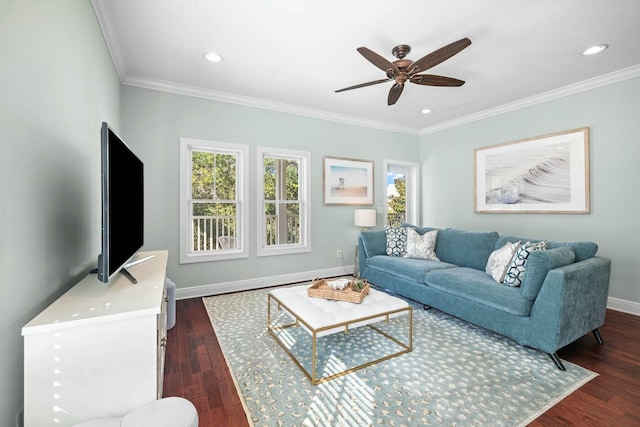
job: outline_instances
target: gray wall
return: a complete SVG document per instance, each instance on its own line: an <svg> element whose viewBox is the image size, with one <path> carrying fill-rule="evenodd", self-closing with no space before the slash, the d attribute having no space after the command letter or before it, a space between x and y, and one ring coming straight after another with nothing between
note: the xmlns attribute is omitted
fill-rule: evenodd
<svg viewBox="0 0 640 427"><path fill-rule="evenodd" d="M191 97L123 85L121 94L123 122L122 136L144 161L148 179L145 186L145 249L169 249L168 276L175 281L178 289L189 287L255 279L266 276L280 276L353 264L354 250L359 229L353 226L353 206L324 206L322 194L322 172L323 156L330 156L374 160L375 188L374 205L383 206L383 159L414 161L418 158L418 136L379 130ZM186 137L250 145L250 255L248 259L179 265L179 142L181 137ZM256 257L255 225L256 221L256 146L276 147L311 151L312 160L311 197L312 221L312 252L304 254ZM343 260L336 258L336 249L343 250ZM378 228L382 224L379 215Z"/></svg>
<svg viewBox="0 0 640 427"><path fill-rule="evenodd" d="M119 83L90 2L73 0L43 1L3 0L0 9L0 191L3 200L0 221L0 259L2 263L2 295L0 303L0 365L3 369L0 385L0 426L12 426L23 401L23 341L20 329L39 312L86 274L90 266L96 263L100 239L99 130L102 119L119 123Z"/></svg>
<svg viewBox="0 0 640 427"><path fill-rule="evenodd" d="M466 229L492 230L515 235L553 239L593 240L599 244L599 255L613 258L610 297L635 303L630 306L621 300L619 308L640 310L640 264L637 260L637 245L640 240L640 200L637 196L640 179L640 123L638 116L640 109L640 78L635 78L457 127L436 133L421 136L420 151L423 182L423 225L462 227ZM591 214L474 214L474 149L586 126L590 129Z"/></svg>

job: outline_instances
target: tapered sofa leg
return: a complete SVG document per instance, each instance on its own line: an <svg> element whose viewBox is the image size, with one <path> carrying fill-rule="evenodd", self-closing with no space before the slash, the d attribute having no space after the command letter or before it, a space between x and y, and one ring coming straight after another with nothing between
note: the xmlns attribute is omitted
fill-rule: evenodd
<svg viewBox="0 0 640 427"><path fill-rule="evenodd" d="M566 371L566 369L563 364L557 353L552 353L554 354L549 353L550 356L553 361L558 368L559 369L562 371Z"/></svg>
<svg viewBox="0 0 640 427"><path fill-rule="evenodd" d="M597 328L592 331L598 343L602 345L604 344L602 337L600 333L599 328Z"/></svg>

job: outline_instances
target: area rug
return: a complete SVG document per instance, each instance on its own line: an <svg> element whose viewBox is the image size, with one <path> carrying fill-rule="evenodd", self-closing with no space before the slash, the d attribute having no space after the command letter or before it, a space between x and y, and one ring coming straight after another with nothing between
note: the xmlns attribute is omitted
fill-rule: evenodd
<svg viewBox="0 0 640 427"><path fill-rule="evenodd" d="M239 393L244 402L248 420L253 426L351 426L408 426L431 425L464 426L524 426L598 374L563 360L567 371L559 371L546 353L522 347L513 341L433 309L424 310L421 305L413 303L413 351L314 386L267 331L267 288L205 298L203 300ZM342 332L321 339L329 340L327 346L367 346L366 326L349 332L348 340ZM349 361L336 359L334 351L330 363L349 365Z"/></svg>

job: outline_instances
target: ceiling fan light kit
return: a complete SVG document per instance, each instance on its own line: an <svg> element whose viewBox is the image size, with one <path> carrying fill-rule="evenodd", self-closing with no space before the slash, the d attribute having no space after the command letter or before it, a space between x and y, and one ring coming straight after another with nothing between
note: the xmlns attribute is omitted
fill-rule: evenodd
<svg viewBox="0 0 640 427"><path fill-rule="evenodd" d="M455 55L470 45L471 41L466 37L439 49L414 62L404 58L412 49L407 45L398 45L392 49L392 53L398 60L391 62L378 54L365 47L360 47L356 50L375 66L385 72L387 78L359 84L334 91L336 93L392 81L395 82L388 93L388 105L394 105L400 97L404 88L404 84L408 81L415 84L431 86L459 87L463 85L465 81L449 77L427 74L418 74L431 68L441 63Z"/></svg>

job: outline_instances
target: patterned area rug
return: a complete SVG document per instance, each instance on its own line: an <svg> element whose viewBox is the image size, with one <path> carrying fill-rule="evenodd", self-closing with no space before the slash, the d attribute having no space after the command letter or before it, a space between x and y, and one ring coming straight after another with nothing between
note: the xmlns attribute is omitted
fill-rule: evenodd
<svg viewBox="0 0 640 427"><path fill-rule="evenodd" d="M239 392L243 398L250 423L256 426L407 426L430 425L465 426L523 426L597 375L574 364L564 361L567 372L559 371L546 353L519 346L513 341L433 309L425 310L418 304L413 304L413 351L329 381L314 386L267 331L267 296L269 289L202 298ZM323 348L331 348L319 363L320 369L349 366L353 357L385 345L369 327L362 327L350 331L347 339L342 332L321 338ZM304 347L306 333L300 328L288 328L296 345ZM389 328L403 328L401 319L392 319Z"/></svg>

